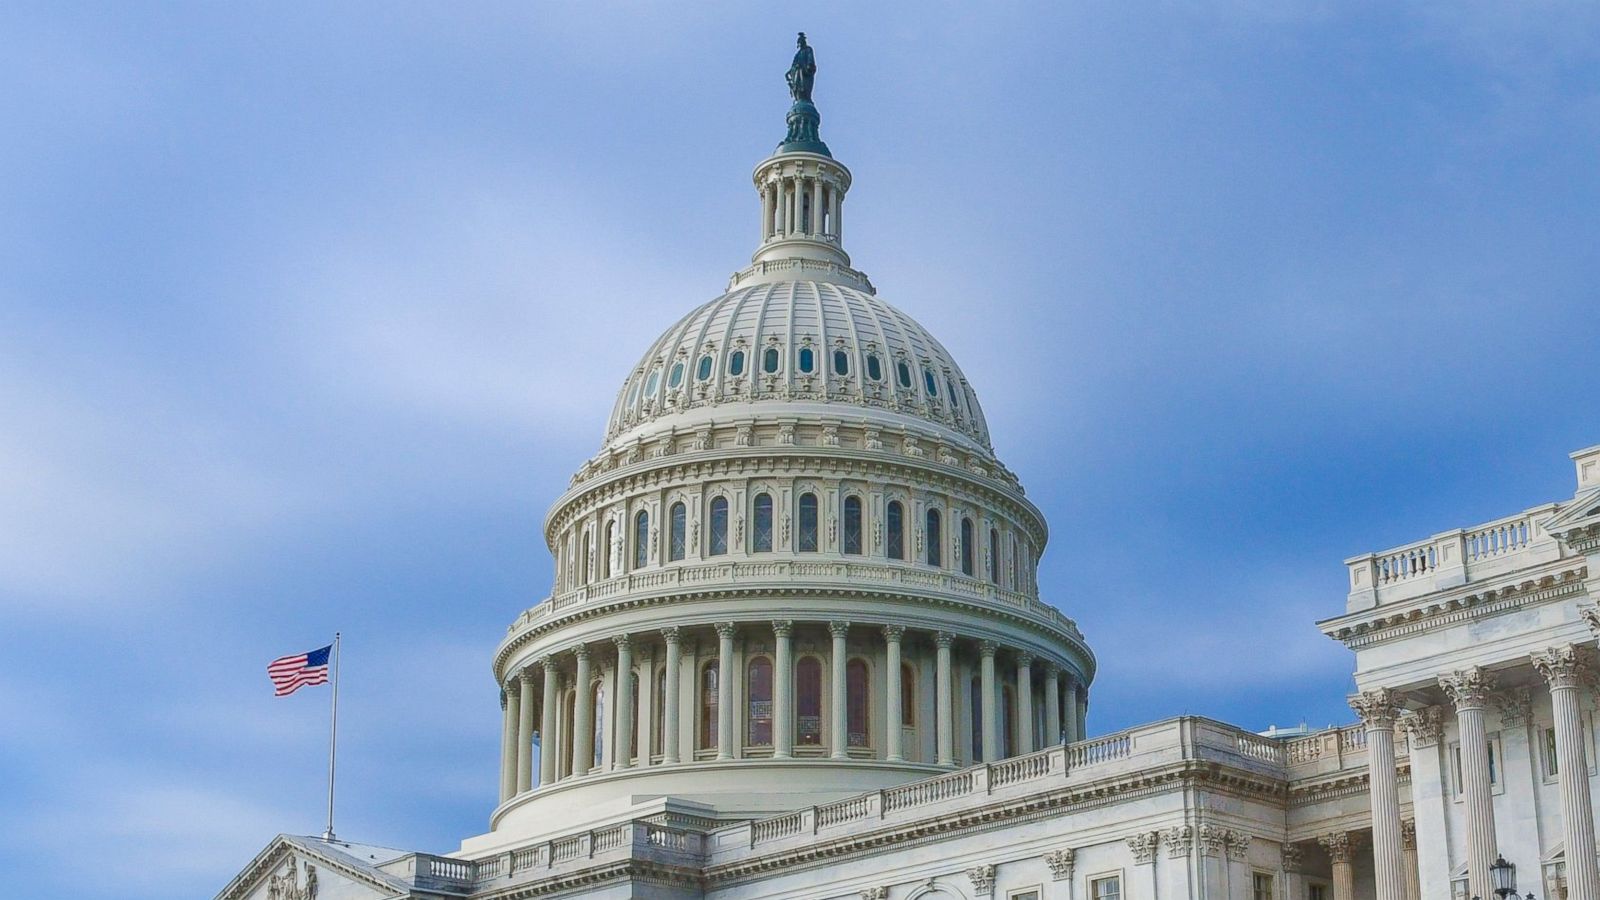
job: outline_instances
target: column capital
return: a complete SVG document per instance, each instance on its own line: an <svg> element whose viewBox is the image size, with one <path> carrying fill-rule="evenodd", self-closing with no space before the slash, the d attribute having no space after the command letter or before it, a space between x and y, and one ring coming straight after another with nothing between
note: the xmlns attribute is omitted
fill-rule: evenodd
<svg viewBox="0 0 1600 900"><path fill-rule="evenodd" d="M883 627L883 631L886 641L894 643L900 642L903 636L905 629L903 625L888 625Z"/></svg>
<svg viewBox="0 0 1600 900"><path fill-rule="evenodd" d="M1303 862L1303 848L1294 843L1283 843L1280 848L1281 858L1281 868L1288 873L1300 873Z"/></svg>
<svg viewBox="0 0 1600 900"><path fill-rule="evenodd" d="M793 631L793 624L792 620L773 620L772 626L775 636L781 638L786 638L791 636Z"/></svg>
<svg viewBox="0 0 1600 900"><path fill-rule="evenodd" d="M1484 707L1497 682L1493 675L1479 667L1475 666L1438 676L1438 682L1458 711L1465 709L1480 709Z"/></svg>
<svg viewBox="0 0 1600 900"><path fill-rule="evenodd" d="M1053 881L1071 881L1073 872L1075 859L1075 851L1071 848L1062 848L1044 853L1044 858L1051 872Z"/></svg>
<svg viewBox="0 0 1600 900"><path fill-rule="evenodd" d="M1198 829L1197 838L1203 855L1212 856L1222 856L1225 852L1227 837L1227 830L1220 827L1208 824L1201 824Z"/></svg>
<svg viewBox="0 0 1600 900"><path fill-rule="evenodd" d="M1047 659L1042 662L1042 669L1043 673L1047 679L1054 679L1061 673L1061 667L1056 663Z"/></svg>
<svg viewBox="0 0 1600 900"><path fill-rule="evenodd" d="M1406 734L1409 745L1413 748L1423 748L1436 745L1443 736L1443 717L1441 708L1437 706L1429 706L1417 711L1403 714L1398 719L1399 724Z"/></svg>
<svg viewBox="0 0 1600 900"><path fill-rule="evenodd" d="M575 659L582 661L586 660L590 658L590 651L587 645L581 644L571 650Z"/></svg>
<svg viewBox="0 0 1600 900"><path fill-rule="evenodd" d="M1393 730L1399 711L1396 703L1397 697L1394 691L1386 688L1378 688L1351 695L1348 699L1349 705L1358 715L1368 730Z"/></svg>
<svg viewBox="0 0 1600 900"><path fill-rule="evenodd" d="M1194 826L1186 825L1170 827L1162 832L1162 839L1167 849L1168 859L1186 858L1191 855L1194 839Z"/></svg>
<svg viewBox="0 0 1600 900"><path fill-rule="evenodd" d="M661 633L666 643L670 645L675 645L679 643L680 639L680 628L677 626L671 626L661 629Z"/></svg>
<svg viewBox="0 0 1600 900"><path fill-rule="evenodd" d="M1248 856L1248 849L1253 839L1251 835L1240 831L1227 830L1227 857L1235 861L1245 861Z"/></svg>
<svg viewBox="0 0 1600 900"><path fill-rule="evenodd" d="M955 637L952 633L940 631L935 634L935 642L937 648L944 649L949 649L954 643Z"/></svg>
<svg viewBox="0 0 1600 900"><path fill-rule="evenodd" d="M1153 864L1159 842L1159 832L1152 831L1128 836L1125 841L1134 858L1135 865Z"/></svg>
<svg viewBox="0 0 1600 900"><path fill-rule="evenodd" d="M1031 653L1025 652L1018 652L1016 655L1016 662L1019 667L1031 667L1035 658Z"/></svg>
<svg viewBox="0 0 1600 900"><path fill-rule="evenodd" d="M1587 668L1574 645L1569 644L1559 647L1554 647L1530 654L1530 660L1533 666L1547 682L1551 690L1574 688L1581 686Z"/></svg>
<svg viewBox="0 0 1600 900"><path fill-rule="evenodd" d="M1407 851L1416 851L1416 824L1414 819L1405 819L1401 821L1401 834L1402 848Z"/></svg>
<svg viewBox="0 0 1600 900"><path fill-rule="evenodd" d="M1335 832L1317 838L1319 844L1323 846L1327 852L1331 862L1335 864L1347 864L1351 863L1358 844L1357 836L1350 832Z"/></svg>
<svg viewBox="0 0 1600 900"><path fill-rule="evenodd" d="M503 686L499 693L500 705L503 711L508 710L509 698L509 691Z"/></svg>
<svg viewBox="0 0 1600 900"><path fill-rule="evenodd" d="M735 635L736 631L736 624L732 622L721 622L714 625L717 634L720 639L727 639L731 640Z"/></svg>
<svg viewBox="0 0 1600 900"><path fill-rule="evenodd" d="M992 659L996 654L998 650L998 646L996 642L988 640L984 640L979 643L980 656Z"/></svg>
<svg viewBox="0 0 1600 900"><path fill-rule="evenodd" d="M624 634L613 636L612 640L620 653L632 650L631 636Z"/></svg>
<svg viewBox="0 0 1600 900"><path fill-rule="evenodd" d="M537 674L534 666L530 665L518 671L517 678L520 682L528 684L533 684ZM547 671L553 668L553 661L547 657L542 661L544 667Z"/></svg>
<svg viewBox="0 0 1600 900"><path fill-rule="evenodd" d="M848 621L833 620L828 625L831 636L837 639L847 637L850 626Z"/></svg>
<svg viewBox="0 0 1600 900"><path fill-rule="evenodd" d="M1600 636L1600 607L1590 606L1584 606L1578 608L1579 615L1595 635Z"/></svg>

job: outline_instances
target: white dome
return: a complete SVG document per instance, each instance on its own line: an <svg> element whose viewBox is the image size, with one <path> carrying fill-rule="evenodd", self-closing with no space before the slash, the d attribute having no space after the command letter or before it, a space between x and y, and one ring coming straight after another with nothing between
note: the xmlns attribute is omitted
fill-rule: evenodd
<svg viewBox="0 0 1600 900"><path fill-rule="evenodd" d="M944 347L913 319L870 293L829 281L783 280L737 288L697 308L666 331L647 351L620 390L606 433L608 447L622 445L666 431L735 417L810 414L850 416L849 406L872 411L873 419L900 426L931 425L954 442L992 455L986 422L972 387Z"/></svg>

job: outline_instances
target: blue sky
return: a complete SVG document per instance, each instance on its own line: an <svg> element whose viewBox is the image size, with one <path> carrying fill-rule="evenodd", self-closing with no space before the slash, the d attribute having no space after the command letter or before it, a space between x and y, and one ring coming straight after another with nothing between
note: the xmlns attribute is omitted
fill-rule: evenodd
<svg viewBox="0 0 1600 900"><path fill-rule="evenodd" d="M751 4L648 5L13 3L0 12L0 627L10 658L0 677L0 865L16 893L52 897L209 897L275 833L321 829L327 693L272 699L263 665L345 631L340 832L356 840L443 851L484 828L495 795L500 714L487 658L509 620L546 594L551 566L539 530L547 506L598 442L620 378L660 330L718 290L754 247L758 206L747 172L783 135L784 71L797 29L817 46L823 137L855 174L845 244L884 294L939 335L978 388L1000 451L1053 524L1041 578L1049 599L1077 618L1102 662L1090 719L1095 732L1187 712L1249 725L1346 722L1350 658L1311 624L1343 609L1346 558L1571 495L1569 451L1598 442L1595 284L1600 283L1600 8L1590 4L1236 2L1205 4Z"/></svg>

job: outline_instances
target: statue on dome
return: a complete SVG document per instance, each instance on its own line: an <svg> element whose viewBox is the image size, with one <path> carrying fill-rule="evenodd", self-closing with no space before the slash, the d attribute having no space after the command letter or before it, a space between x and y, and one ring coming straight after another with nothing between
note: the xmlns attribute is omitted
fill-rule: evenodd
<svg viewBox="0 0 1600 900"><path fill-rule="evenodd" d="M812 48L808 45L804 31L799 33L797 39L797 50L786 76L792 99L796 101L811 102L816 66Z"/></svg>

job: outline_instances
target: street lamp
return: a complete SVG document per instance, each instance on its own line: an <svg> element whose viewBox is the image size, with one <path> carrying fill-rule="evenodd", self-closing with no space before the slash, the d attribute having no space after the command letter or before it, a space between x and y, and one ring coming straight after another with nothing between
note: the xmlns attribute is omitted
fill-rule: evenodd
<svg viewBox="0 0 1600 900"><path fill-rule="evenodd" d="M1516 897L1517 891L1515 865L1505 860L1502 854L1490 867L1491 882L1493 885L1495 894L1502 900Z"/></svg>

